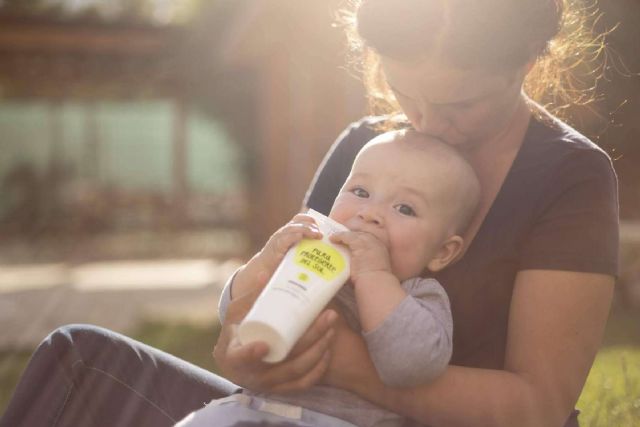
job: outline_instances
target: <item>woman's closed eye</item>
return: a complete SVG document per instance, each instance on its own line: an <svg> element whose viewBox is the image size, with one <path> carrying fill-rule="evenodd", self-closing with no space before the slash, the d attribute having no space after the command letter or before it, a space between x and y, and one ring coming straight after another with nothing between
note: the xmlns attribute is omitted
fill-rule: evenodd
<svg viewBox="0 0 640 427"><path fill-rule="evenodd" d="M393 207L397 210L397 211L403 215L408 216L416 216L416 213L414 209L410 206L406 204L399 204Z"/></svg>
<svg viewBox="0 0 640 427"><path fill-rule="evenodd" d="M479 100L483 99L486 96L482 96L477 98L461 101L454 102L430 103L431 108L437 110L458 111L462 111L469 110L477 104ZM398 101L402 100L406 101L417 102L416 100L392 88L392 92Z"/></svg>
<svg viewBox="0 0 640 427"><path fill-rule="evenodd" d="M354 187L351 191L356 197L363 198L367 198L369 197L369 193L364 189L361 187Z"/></svg>

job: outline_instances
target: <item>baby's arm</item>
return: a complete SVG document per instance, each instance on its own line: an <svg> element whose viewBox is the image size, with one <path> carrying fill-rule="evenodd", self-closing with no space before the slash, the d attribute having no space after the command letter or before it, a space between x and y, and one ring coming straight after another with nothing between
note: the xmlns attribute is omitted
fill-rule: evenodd
<svg viewBox="0 0 640 427"><path fill-rule="evenodd" d="M427 383L443 372L448 364L452 350L452 321L448 298L442 288L436 280L416 278L401 283L392 273L387 248L370 233L348 232L332 236L332 240L347 245L351 252L351 279L359 318L368 350L382 381L389 386L409 386Z"/></svg>
<svg viewBox="0 0 640 427"><path fill-rule="evenodd" d="M452 351L452 318L448 299L444 290L435 279L414 278L403 282L402 286L409 294L384 321L379 327L374 330L362 333L371 357L382 381L389 386L410 386L428 383L444 372L449 362Z"/></svg>
<svg viewBox="0 0 640 427"><path fill-rule="evenodd" d="M377 329L362 333L374 365L382 382L388 386L397 387L426 384L442 373L449 362L452 348L452 321L448 298L445 292L435 279L412 278L402 283L402 287L408 294L405 298ZM342 309L343 316L354 331L361 332L361 327L357 317L358 307L353 287L343 287L336 297Z"/></svg>
<svg viewBox="0 0 640 427"><path fill-rule="evenodd" d="M348 247L351 255L350 270L350 279L355 291L359 318L363 332L372 331L382 324L385 320L404 299L407 295L400 282L391 271L391 265L388 250L382 242L370 233L347 231L333 234L330 238L334 243L339 243Z"/></svg>

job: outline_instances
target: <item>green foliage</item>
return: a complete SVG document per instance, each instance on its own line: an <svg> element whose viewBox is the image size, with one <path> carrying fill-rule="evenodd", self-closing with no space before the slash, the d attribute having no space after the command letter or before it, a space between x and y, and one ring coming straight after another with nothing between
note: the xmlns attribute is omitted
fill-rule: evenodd
<svg viewBox="0 0 640 427"><path fill-rule="evenodd" d="M168 323L156 321L147 321L142 324L132 336L133 338L190 362L212 372L218 372L211 354L220 331L220 324L196 325L185 323Z"/></svg>
<svg viewBox="0 0 640 427"><path fill-rule="evenodd" d="M597 356L577 406L581 410L580 423L581 427L636 427L640 421L640 346L616 346L605 348L600 351Z"/></svg>
<svg viewBox="0 0 640 427"><path fill-rule="evenodd" d="M20 376L26 367L31 355L31 351L2 351L0 354L0 415L4 413L5 408L11 396Z"/></svg>

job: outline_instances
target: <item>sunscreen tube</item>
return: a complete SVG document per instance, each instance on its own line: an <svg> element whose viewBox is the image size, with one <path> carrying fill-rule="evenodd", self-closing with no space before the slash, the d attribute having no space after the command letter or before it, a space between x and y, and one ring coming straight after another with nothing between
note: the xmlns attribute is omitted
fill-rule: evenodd
<svg viewBox="0 0 640 427"><path fill-rule="evenodd" d="M297 341L350 276L350 260L348 250L344 247L331 243L328 238L332 233L349 230L335 221L313 210L306 212L314 218L323 235L322 239L304 239L288 250L284 258L263 290L250 311L238 327L238 336L242 345L257 341L267 342L270 350L262 361L274 363L284 359Z"/></svg>

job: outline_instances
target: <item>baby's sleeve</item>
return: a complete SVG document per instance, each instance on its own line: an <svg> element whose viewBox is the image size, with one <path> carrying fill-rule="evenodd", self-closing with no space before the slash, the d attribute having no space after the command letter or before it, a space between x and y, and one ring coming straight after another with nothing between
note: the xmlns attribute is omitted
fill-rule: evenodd
<svg viewBox="0 0 640 427"><path fill-rule="evenodd" d="M402 286L408 295L376 329L363 334L372 360L383 383L393 387L411 386L428 383L444 372L451 358L453 326L449 300L443 287L434 279L413 278L403 282Z"/></svg>
<svg viewBox="0 0 640 427"><path fill-rule="evenodd" d="M223 323L226 316L227 308L231 300L231 288L234 280L238 271L237 269L227 280L222 290L218 304L218 315L220 323Z"/></svg>

